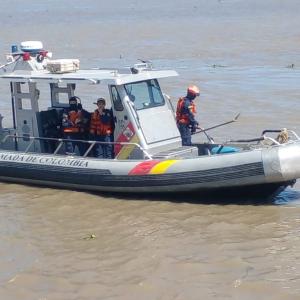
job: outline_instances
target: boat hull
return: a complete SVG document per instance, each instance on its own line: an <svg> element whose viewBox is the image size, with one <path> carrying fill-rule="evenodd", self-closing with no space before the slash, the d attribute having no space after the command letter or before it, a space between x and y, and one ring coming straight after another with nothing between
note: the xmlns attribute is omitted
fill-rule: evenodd
<svg viewBox="0 0 300 300"><path fill-rule="evenodd" d="M138 195L140 196L147 195L147 199L152 200L163 200L179 202L207 202L211 203L225 201L230 203L233 201L242 200L243 202L248 200L252 202L257 200L262 201L267 200L271 200L289 186L293 186L296 181L291 181L259 184L231 187L201 188L185 190L181 187L179 191L176 191L172 189L165 190L165 189L156 190L151 192L147 189L125 189L90 185L86 185L52 181L48 181L24 178L0 177L0 181L10 183L15 183L64 189L83 191L107 193L114 193L114 195Z"/></svg>
<svg viewBox="0 0 300 300"><path fill-rule="evenodd" d="M63 188L96 191L131 193L197 193L210 194L214 192L230 191L242 195L241 191L258 193L271 195L291 184L300 176L299 164L300 158L300 143L295 143L291 145L272 147L268 149L246 151L238 153L199 157L187 159L132 161L128 160L100 160L100 159L53 155L23 153L11 151L0 151L0 180L4 181L34 184Z"/></svg>

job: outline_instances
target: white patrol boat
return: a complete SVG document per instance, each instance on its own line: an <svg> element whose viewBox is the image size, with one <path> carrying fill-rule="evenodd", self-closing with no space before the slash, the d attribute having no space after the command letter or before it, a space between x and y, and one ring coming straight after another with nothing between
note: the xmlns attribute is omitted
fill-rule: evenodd
<svg viewBox="0 0 300 300"><path fill-rule="evenodd" d="M175 71L155 70L147 63L139 64L123 69L101 69L81 70L77 59L52 60L49 52L44 50L41 42L31 41L21 43L20 52L17 46L13 46L7 63L0 68L12 69L1 74L0 79L10 85L13 122L12 128L3 128L0 123L0 181L25 183L84 190L139 193L196 193L232 191L237 194L247 195L251 192L261 197L270 196L295 182L300 176L300 140L295 132L287 130L276 130L266 131L258 138L250 140L230 141L223 144L215 144L211 141L190 146L181 146L181 140L171 103L161 90L158 80L177 75ZM66 141L61 137L61 111L69 105L61 99L73 97L80 82L96 88L100 85L106 85L110 95L115 126L113 147L115 155L114 159L104 159L92 157L91 153L98 142L88 139L76 142L89 144L84 156L65 152ZM49 109L40 110L39 97L48 92ZM213 127L231 123L236 119ZM96 89L94 99L99 95Z"/></svg>

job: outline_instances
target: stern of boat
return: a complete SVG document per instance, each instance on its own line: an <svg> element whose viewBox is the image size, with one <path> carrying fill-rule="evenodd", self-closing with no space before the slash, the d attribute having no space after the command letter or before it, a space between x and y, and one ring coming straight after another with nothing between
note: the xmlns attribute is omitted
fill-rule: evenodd
<svg viewBox="0 0 300 300"><path fill-rule="evenodd" d="M300 141L284 145L278 148L278 154L280 166L280 168L282 175L283 179L287 181L290 180L294 180L300 178Z"/></svg>

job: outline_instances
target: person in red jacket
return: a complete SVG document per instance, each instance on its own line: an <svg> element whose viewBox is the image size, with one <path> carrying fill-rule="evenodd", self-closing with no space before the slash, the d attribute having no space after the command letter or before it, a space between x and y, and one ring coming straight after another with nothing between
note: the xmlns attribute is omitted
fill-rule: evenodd
<svg viewBox="0 0 300 300"><path fill-rule="evenodd" d="M97 109L93 112L91 116L90 129L90 134L92 139L101 142L106 142L102 144L96 144L95 149L95 156L98 157L109 158L113 158L113 145L110 143L113 142L113 134L114 124L112 112L111 110L105 108L106 102L104 98L99 98L95 104L97 105Z"/></svg>
<svg viewBox="0 0 300 300"><path fill-rule="evenodd" d="M199 125L197 121L195 120L196 108L194 101L195 98L200 95L200 91L198 87L194 85L188 87L186 96L179 99L177 104L176 117L177 124L182 140L182 146L191 146L192 144L191 139L191 135L195 132Z"/></svg>

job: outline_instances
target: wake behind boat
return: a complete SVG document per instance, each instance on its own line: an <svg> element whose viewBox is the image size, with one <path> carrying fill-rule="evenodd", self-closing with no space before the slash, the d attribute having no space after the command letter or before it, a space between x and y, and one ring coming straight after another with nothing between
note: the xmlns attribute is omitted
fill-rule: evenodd
<svg viewBox="0 0 300 300"><path fill-rule="evenodd" d="M0 127L0 180L84 190L136 193L196 193L232 190L242 194L252 192L258 195L270 196L292 184L300 177L300 140L298 135L290 130L265 130L258 139L230 141L215 145L211 139L206 143L196 143L191 146L181 146L181 140L174 115L172 105L161 89L159 80L178 75L174 70L154 70L148 62L121 69L100 69L82 70L78 59L51 60L50 52L44 50L41 42L22 42L20 52L17 46L12 46L12 51L8 56L8 63L1 67L11 69L0 76L1 81L10 85L13 117L13 125L9 128ZM110 98L114 123L113 142L104 142L92 140L88 138L77 140L64 139L62 135L62 113L70 104L63 99L73 97L82 84L88 85L90 93L99 94L98 86L106 85ZM113 146L114 158L97 158L93 156L94 150L97 145L107 143ZM50 99L48 109L41 111L39 98L43 96ZM77 145L73 152L67 151L66 146L71 142ZM83 154L78 149L80 144L85 145ZM211 128L237 121L234 119Z"/></svg>

